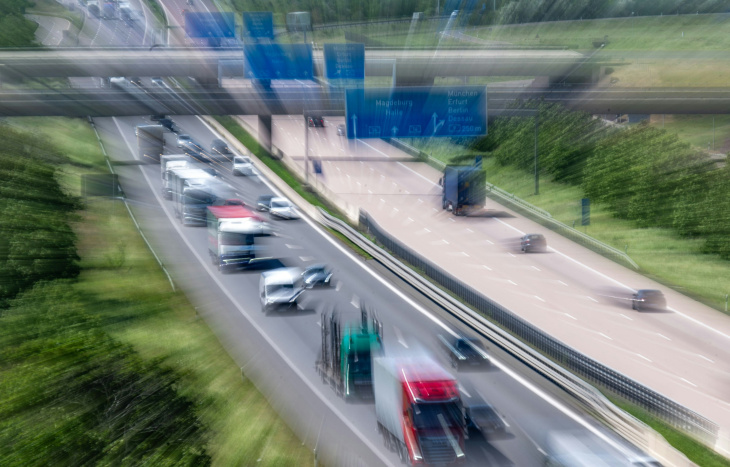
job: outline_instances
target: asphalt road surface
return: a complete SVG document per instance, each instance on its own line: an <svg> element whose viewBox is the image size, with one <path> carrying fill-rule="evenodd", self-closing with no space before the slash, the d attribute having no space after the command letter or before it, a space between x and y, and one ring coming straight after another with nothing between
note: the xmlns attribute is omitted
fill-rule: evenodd
<svg viewBox="0 0 730 467"><path fill-rule="evenodd" d="M309 176L315 183L323 185L349 211L364 209L383 227L402 242L445 269L456 277L567 344L709 418L726 430L730 428L730 386L728 382L730 363L730 318L600 256L489 200L485 210L476 217L457 217L443 210L441 204L440 172L423 163L383 162L386 157L402 158L409 156L378 139L353 141L337 135L336 128L344 119L330 118L324 128L309 129L309 157L348 158L358 157L357 161L324 160L322 176ZM284 153L299 156L298 163L303 166L304 146L304 119L300 116L280 116L273 121L272 140ZM632 289L663 289L670 308L665 312L636 312L631 309L630 298ZM542 254L525 254L520 252L519 239L523 233L541 232L548 238L549 252Z"/></svg>
<svg viewBox="0 0 730 467"><path fill-rule="evenodd" d="M314 367L320 344L320 313L327 306L354 313L362 300L375 309L384 323L384 345L387 353L428 352L445 362L444 357L437 349L436 335L462 330L454 321L396 279L375 271L378 265L366 264L329 237L310 221L271 221L276 228L276 236L260 240L261 255L271 256L284 265L298 266L321 261L335 269L335 284L331 290L307 291L299 311L263 315L257 295L259 271L252 270L237 274L221 275L210 263L207 253L205 228L181 227L173 216L170 203L160 197L160 170L158 165L118 166L121 183L148 238L171 272L176 283L183 288L240 366L308 445L318 447L318 452L333 465L363 465L398 464L397 455L385 449L377 432L373 406L369 403L347 403L337 397L332 389L321 381ZM510 426L510 434L503 439L483 439L473 436L466 445L470 465L541 465L546 434L553 430L580 430L628 450L632 450L560 400L564 394L498 350L489 348L496 365L486 372L458 373L459 382L481 394L504 414ZM96 119L97 127L112 160L132 160L135 152L134 125L147 123L141 118ZM227 162L218 166L246 203L253 203L258 195L271 192L270 185L260 177L230 177ZM175 119L183 130L205 145L215 137L195 116ZM174 135L167 134L167 152L175 153Z"/></svg>

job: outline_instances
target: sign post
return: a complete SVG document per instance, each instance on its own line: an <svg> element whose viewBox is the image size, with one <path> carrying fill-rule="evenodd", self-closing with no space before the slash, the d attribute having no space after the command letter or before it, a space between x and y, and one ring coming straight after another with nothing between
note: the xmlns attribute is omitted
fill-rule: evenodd
<svg viewBox="0 0 730 467"><path fill-rule="evenodd" d="M459 87L418 87L363 89L346 89L346 116L348 128L348 138L380 138L403 137L411 138L428 137L460 137L481 136L487 134L487 104L486 87L476 86L463 86Z"/></svg>

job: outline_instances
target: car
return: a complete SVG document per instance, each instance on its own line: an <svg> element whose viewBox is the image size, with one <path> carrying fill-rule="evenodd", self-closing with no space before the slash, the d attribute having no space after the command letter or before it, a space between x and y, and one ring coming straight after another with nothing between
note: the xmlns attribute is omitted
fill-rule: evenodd
<svg viewBox="0 0 730 467"><path fill-rule="evenodd" d="M159 86L164 86L164 82L162 78L163 77L152 77L151 80L152 84Z"/></svg>
<svg viewBox="0 0 730 467"><path fill-rule="evenodd" d="M547 242L545 238L542 234L533 234L525 234L521 239L521 251L526 252L545 252L547 249Z"/></svg>
<svg viewBox="0 0 730 467"><path fill-rule="evenodd" d="M235 155L233 159L233 167L232 171L233 175L254 175L254 171L253 164L250 158L246 156Z"/></svg>
<svg viewBox="0 0 730 467"><path fill-rule="evenodd" d="M646 289L640 289L632 296L632 308L637 311L648 310L666 310L667 307L666 300L662 292L658 290Z"/></svg>
<svg viewBox="0 0 730 467"><path fill-rule="evenodd" d="M216 155L221 156L229 160L232 153L230 150L227 142L221 139L216 138L212 141L211 146L211 152Z"/></svg>
<svg viewBox="0 0 730 467"><path fill-rule="evenodd" d="M167 117L163 114L155 114L150 116L150 120L154 122L156 122Z"/></svg>
<svg viewBox="0 0 730 467"><path fill-rule="evenodd" d="M262 312L267 312L274 309L291 308L297 308L298 299L301 294L305 290L301 280L301 270L298 268L278 268L269 271L263 272L260 277L259 286L259 294L262 307Z"/></svg>
<svg viewBox="0 0 730 467"><path fill-rule="evenodd" d="M168 118L161 118L157 123L170 131L174 133L178 133L179 129L172 119Z"/></svg>
<svg viewBox="0 0 730 467"><path fill-rule="evenodd" d="M324 286L326 287L331 285L332 271L323 264L316 264L306 268L301 275L304 287L309 288Z"/></svg>
<svg viewBox="0 0 730 467"><path fill-rule="evenodd" d="M324 121L323 117L319 116L312 116L308 117L308 125L311 127L324 127Z"/></svg>
<svg viewBox="0 0 730 467"><path fill-rule="evenodd" d="M260 195L257 200L256 205L256 209L259 211L269 211L271 204L271 200L275 198L276 195L266 194L264 195Z"/></svg>
<svg viewBox="0 0 730 467"><path fill-rule="evenodd" d="M142 78L134 76L136 77L131 77L127 78L130 83L137 86L141 86L142 84L141 79Z"/></svg>
<svg viewBox="0 0 730 467"><path fill-rule="evenodd" d="M507 434L509 425L501 415L496 410L492 405L484 401L482 401L476 404L465 406L465 418L467 423L467 427L470 431L475 430L481 432L483 436L494 435L502 435Z"/></svg>
<svg viewBox="0 0 730 467"><path fill-rule="evenodd" d="M465 336L449 337L439 334L438 337L441 342L442 346L446 352L452 366L458 370L468 367L475 368L483 368L490 364L490 359L483 345L479 339Z"/></svg>
<svg viewBox="0 0 730 467"><path fill-rule="evenodd" d="M189 142L193 141L191 136L187 134L178 134L177 137L177 147L181 148L185 146Z"/></svg>
<svg viewBox="0 0 730 467"><path fill-rule="evenodd" d="M337 134L340 136L346 136L346 125L344 124L338 124L337 127Z"/></svg>
<svg viewBox="0 0 730 467"><path fill-rule="evenodd" d="M271 199L270 203L269 212L272 217L291 220L300 218L301 216L295 206L286 198L276 197Z"/></svg>

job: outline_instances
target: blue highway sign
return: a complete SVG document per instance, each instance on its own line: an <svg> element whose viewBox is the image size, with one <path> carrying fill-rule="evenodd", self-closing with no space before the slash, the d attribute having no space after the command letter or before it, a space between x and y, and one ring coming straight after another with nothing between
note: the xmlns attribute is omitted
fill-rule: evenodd
<svg viewBox="0 0 730 467"><path fill-rule="evenodd" d="M191 12L187 11L184 13L185 31L189 38L235 38L235 22L233 13L205 12Z"/></svg>
<svg viewBox="0 0 730 467"><path fill-rule="evenodd" d="M341 44L332 44L326 43L324 46L324 58L326 73L326 78L332 80L342 79L353 80L363 80L365 76L365 49L364 44L355 43Z"/></svg>
<svg viewBox="0 0 730 467"><path fill-rule="evenodd" d="M313 63L311 46L307 44L244 44L244 55L246 67L246 77L260 80L297 79L310 80L313 76Z"/></svg>
<svg viewBox="0 0 730 467"><path fill-rule="evenodd" d="M460 137L485 135L487 131L487 105L486 86L462 86L460 87L413 87L370 89L346 89L347 138L380 138L401 137L405 138L424 137Z"/></svg>
<svg viewBox="0 0 730 467"><path fill-rule="evenodd" d="M273 27L273 16L272 12L243 12L243 33L244 39L256 39L263 38L272 39L274 38Z"/></svg>

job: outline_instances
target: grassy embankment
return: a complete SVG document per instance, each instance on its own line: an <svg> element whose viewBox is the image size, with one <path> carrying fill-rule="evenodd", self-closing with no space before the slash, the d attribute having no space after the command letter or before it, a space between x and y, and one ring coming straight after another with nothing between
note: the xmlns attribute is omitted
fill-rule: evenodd
<svg viewBox="0 0 730 467"><path fill-rule="evenodd" d="M64 18L70 22L76 30L76 34L82 30L85 20L85 10L76 4L74 11L70 11L67 7L53 0L35 0L33 8L26 9L26 14L31 14L55 17Z"/></svg>
<svg viewBox="0 0 730 467"><path fill-rule="evenodd" d="M120 342L131 345L145 359L156 359L184 375L178 392L195 401L199 416L207 426L211 435L207 448L215 465L305 465L313 463L313 456L292 433L250 381L242 381L240 369L227 354L204 321L198 319L194 309L182 293L175 293L139 235L121 202L90 198L76 228L82 272L74 287L83 298L88 309L96 310L104 329ZM80 195L80 175L108 171L92 130L83 119L15 119L14 122L49 138L60 152L69 156L73 163L63 168L62 185L73 195Z"/></svg>
<svg viewBox="0 0 730 467"><path fill-rule="evenodd" d="M604 206L593 204L591 208L591 225L577 228L601 241L621 250L627 250L630 257L640 265L644 274L685 294L693 297L719 310L724 311L725 294L730 292L730 263L714 256L701 253L701 240L683 239L668 229L653 228L637 229L632 222L615 219ZM569 225L580 224L580 200L585 196L579 187L554 182L544 175L540 180L540 194L534 197L534 176L512 166L501 166L487 157L484 161L488 181L549 212L555 218ZM421 149L439 160L447 163L454 154L469 154L463 148L444 141L421 145Z"/></svg>

